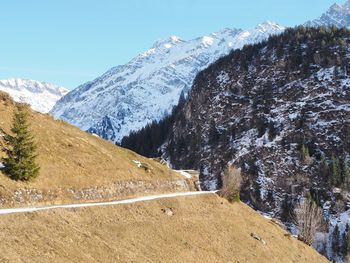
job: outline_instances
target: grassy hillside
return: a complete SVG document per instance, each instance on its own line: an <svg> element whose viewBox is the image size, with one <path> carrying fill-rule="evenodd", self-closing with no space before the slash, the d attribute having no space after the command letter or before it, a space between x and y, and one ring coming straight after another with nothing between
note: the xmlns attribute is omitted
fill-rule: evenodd
<svg viewBox="0 0 350 263"><path fill-rule="evenodd" d="M291 237L283 230L273 222L264 218L242 203L231 204L215 195L184 197L117 206L80 209L53 210L44 212L1 216L0 225L0 262L7 262L242 262L299 262L315 262L319 263L328 261L311 248ZM173 212L172 216L163 212L170 208ZM264 240L260 241L252 237L252 234Z"/></svg>
<svg viewBox="0 0 350 263"><path fill-rule="evenodd" d="M4 199L12 195L15 189L23 189L18 199L26 199L34 201L43 195L56 202L60 199L71 199L66 192L70 191L72 196L84 197L86 190L91 194L86 199L102 199L98 196L102 191L111 192L120 190L122 195L132 195L136 188L140 186L151 192L156 192L152 188L162 191L160 186L166 184L164 191L178 185L170 182L184 179L176 173L159 163L143 157L130 151L118 147L111 143L82 131L64 122L55 120L51 116L30 111L31 129L36 139L38 147L38 162L41 168L39 177L30 183L13 182L0 172L0 196ZM0 93L0 126L5 132L9 132L12 120L12 115L15 108L14 103L5 93ZM140 161L144 167L140 167L133 161ZM97 193L91 193L91 188L95 189ZM28 195L36 195L36 196L28 197Z"/></svg>

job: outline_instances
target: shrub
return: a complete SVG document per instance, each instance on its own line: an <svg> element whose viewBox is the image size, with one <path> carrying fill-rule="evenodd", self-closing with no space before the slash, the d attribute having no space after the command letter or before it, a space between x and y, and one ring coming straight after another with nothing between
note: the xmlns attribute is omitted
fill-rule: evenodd
<svg viewBox="0 0 350 263"><path fill-rule="evenodd" d="M225 169L223 176L222 177L222 188L219 193L221 197L225 198L226 199L230 202L240 201L240 191L242 180L241 171L237 169L234 166L230 165Z"/></svg>
<svg viewBox="0 0 350 263"><path fill-rule="evenodd" d="M304 163L309 165L312 164L313 160L311 156L310 157L310 152L308 147L303 144L302 144L300 152L301 154L301 158L304 162Z"/></svg>
<svg viewBox="0 0 350 263"><path fill-rule="evenodd" d="M297 205L294 211L293 220L298 227L299 232L298 239L311 246L312 245L317 231L322 229L324 225L324 220L322 211L315 202L307 200L303 200L305 201Z"/></svg>

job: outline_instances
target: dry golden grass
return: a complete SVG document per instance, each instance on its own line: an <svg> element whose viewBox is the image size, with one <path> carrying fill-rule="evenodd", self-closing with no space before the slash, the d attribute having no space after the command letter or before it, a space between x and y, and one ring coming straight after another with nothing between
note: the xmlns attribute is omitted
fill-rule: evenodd
<svg viewBox="0 0 350 263"><path fill-rule="evenodd" d="M33 213L0 215L0 262L225 262L327 262L327 260L309 247L291 237L275 223L265 219L244 204L238 202L231 204L215 195L174 198L126 205L75 209L60 209ZM0 203L7 194L12 195L14 190L28 188L37 189L43 192L58 189L80 189L110 185L116 182L142 181L159 182L183 179L181 176L157 162L143 157L86 133L61 121L56 121L48 115L31 112L30 117L32 128L38 143L38 162L41 167L40 175L36 180L26 183L12 181L0 172ZM5 95L0 92L0 128L9 131L14 107L13 102ZM54 197L60 202L71 201L59 190ZM133 160L141 161L150 171L137 167ZM251 236L262 238L266 244Z"/></svg>
<svg viewBox="0 0 350 263"><path fill-rule="evenodd" d="M215 195L184 197L145 202L119 206L77 209L55 210L26 214L2 215L0 222L0 262L233 262L270 262L320 263L328 261L311 248L292 237L274 223L264 218L245 205L239 202L231 204L225 200ZM171 208L173 212L172 216L167 215L163 210ZM251 236L252 234L259 237L265 241L265 245Z"/></svg>
<svg viewBox="0 0 350 263"><path fill-rule="evenodd" d="M131 151L116 146L110 142L106 141L82 131L62 121L54 120L51 116L34 112L30 112L31 129L36 138L38 149L38 162L41 168L38 178L31 182L25 183L12 181L0 172L0 188L3 193L7 190L11 190L21 188L34 188L42 191L46 191L58 188L71 188L78 189L87 188L93 186L105 186L118 181L135 181L139 180L150 181L175 180L181 178L179 175L158 162L143 157ZM12 115L15 107L13 101L3 93L0 93L0 126L5 132L9 132L12 120ZM137 167L133 160L139 161L150 167L149 171Z"/></svg>

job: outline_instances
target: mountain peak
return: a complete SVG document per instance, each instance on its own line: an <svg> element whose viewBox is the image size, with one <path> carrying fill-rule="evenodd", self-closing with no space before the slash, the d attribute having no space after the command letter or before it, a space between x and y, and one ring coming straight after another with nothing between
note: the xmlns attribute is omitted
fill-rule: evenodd
<svg viewBox="0 0 350 263"><path fill-rule="evenodd" d="M170 36L169 40L173 43L175 43L182 42L181 38L175 35L171 35L173 36Z"/></svg>
<svg viewBox="0 0 350 263"><path fill-rule="evenodd" d="M265 22L258 24L255 28L255 29L260 30L264 32L272 29L279 30L283 30L284 28L285 27L281 26L278 24L274 22L269 21L265 21Z"/></svg>
<svg viewBox="0 0 350 263"><path fill-rule="evenodd" d="M349 27L348 28L350 27L350 0L349 0L342 4L338 4L336 3L331 6L327 11L327 12L323 14L317 19L312 20L305 23L305 26L313 27L324 26Z"/></svg>
<svg viewBox="0 0 350 263"><path fill-rule="evenodd" d="M154 120L158 121L164 117L166 112L170 112L178 102L181 92L187 93L191 88L192 83L198 72L234 49L241 48L245 45L259 42L266 39L271 35L281 33L280 27L271 22L262 23L259 30L253 29L248 30L236 29L227 29L185 41L174 35L166 39L155 42L153 46L124 65L120 66L96 79L80 86L64 98L57 102L51 113L56 117L67 121L85 130L90 130L104 138L118 142L132 131L137 131ZM110 116L110 122L103 122L105 115Z"/></svg>
<svg viewBox="0 0 350 263"><path fill-rule="evenodd" d="M259 24L257 25L259 26L273 26L277 25L277 23L267 20Z"/></svg>
<svg viewBox="0 0 350 263"><path fill-rule="evenodd" d="M350 8L350 0L347 0L343 5L343 7L345 7Z"/></svg>
<svg viewBox="0 0 350 263"><path fill-rule="evenodd" d="M333 11L334 12L346 13L350 13L350 0L349 0L344 3L345 4L340 4L336 3L331 6L328 11L329 12Z"/></svg>
<svg viewBox="0 0 350 263"><path fill-rule="evenodd" d="M163 40L159 40L154 43L151 49L168 48L172 47L172 46L182 42L184 41L179 37L175 35L171 35L168 39Z"/></svg>
<svg viewBox="0 0 350 263"><path fill-rule="evenodd" d="M337 11L342 9L343 6L337 3L334 3L329 9L329 10L333 10Z"/></svg>

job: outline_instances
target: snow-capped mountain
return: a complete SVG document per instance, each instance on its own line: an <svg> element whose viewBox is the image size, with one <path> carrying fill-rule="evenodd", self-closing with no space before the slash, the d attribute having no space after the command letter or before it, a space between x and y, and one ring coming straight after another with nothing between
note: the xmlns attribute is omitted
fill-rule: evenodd
<svg viewBox="0 0 350 263"><path fill-rule="evenodd" d="M57 101L63 96L68 93L67 89L55 85L37 81L33 80L21 79L9 79L5 80L0 80L0 90L8 93L15 101L20 102L24 102L30 104L32 109L39 112L46 113L50 111Z"/></svg>
<svg viewBox="0 0 350 263"><path fill-rule="evenodd" d="M350 0L349 0L342 4L335 4L330 7L327 12L323 14L320 18L310 21L305 24L307 26L333 26L331 25L338 27L350 27Z"/></svg>
<svg viewBox="0 0 350 263"><path fill-rule="evenodd" d="M51 112L55 117L68 121L84 130L88 130L106 139L118 142L133 130L138 130L154 120L159 120L173 108L177 103L181 93L188 93L197 73L222 56L227 54L234 49L241 48L245 45L260 42L273 34L277 34L283 31L284 27L271 22L265 22L250 30L234 29L227 29L188 41L183 40L175 36L163 41L157 41L150 49L134 58L128 63L111 69L101 76L76 88L58 101Z"/></svg>

